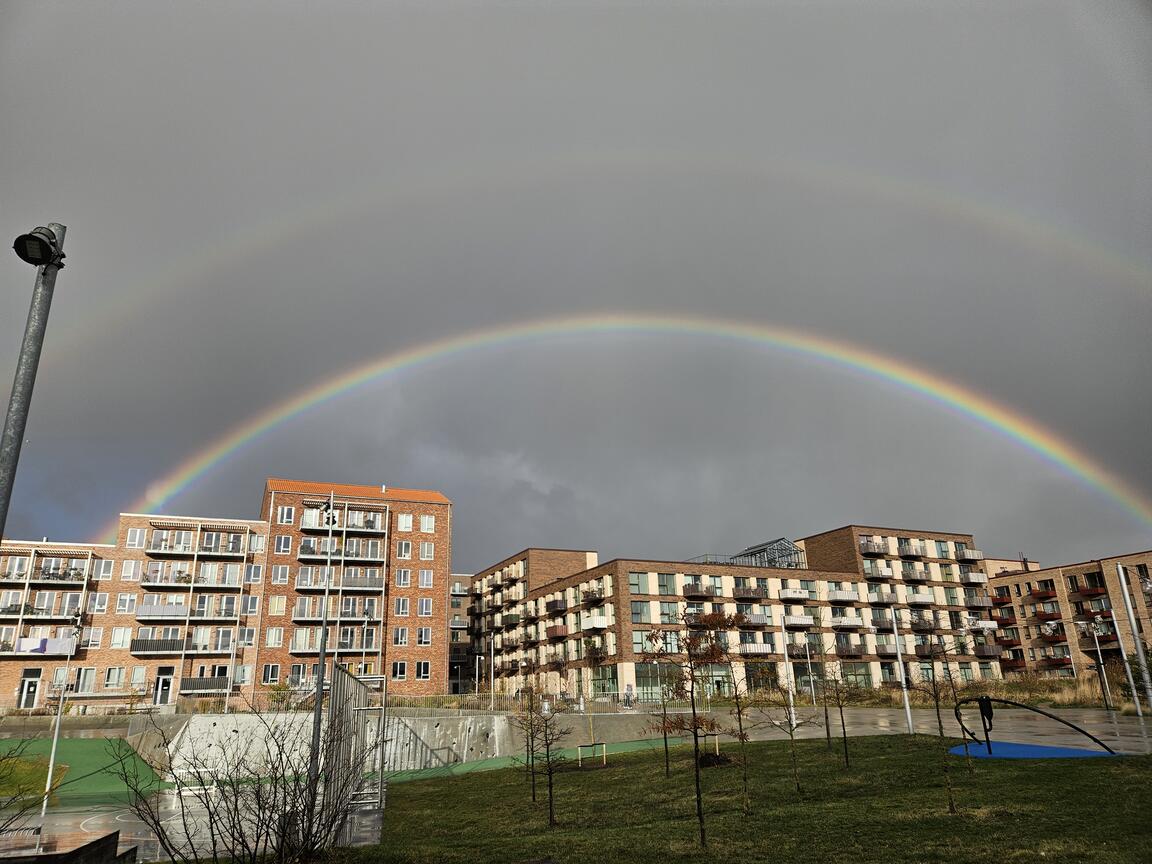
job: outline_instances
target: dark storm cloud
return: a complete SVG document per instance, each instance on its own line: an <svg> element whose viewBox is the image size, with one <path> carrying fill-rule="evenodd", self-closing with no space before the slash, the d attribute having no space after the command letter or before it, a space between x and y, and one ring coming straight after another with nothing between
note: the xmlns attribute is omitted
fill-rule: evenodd
<svg viewBox="0 0 1152 864"><path fill-rule="evenodd" d="M1152 299L1152 207L1149 18L1141 5L767 4L617 8L610 5L311 7L92 4L69 8L15 3L0 8L0 117L0 176L6 237L48 218L69 223L69 264L60 281L13 511L12 533L88 536L172 467L251 415L369 357L468 330L531 318L615 310L721 317L805 328L922 364L1037 418L1145 490L1151 489L1148 314ZM705 339L591 338L460 358L392 378L288 423L172 502L182 512L252 515L266 474L443 488L457 503L457 566L473 569L529 544L591 547L613 554L675 556L736 549L769 536L805 534L851 521L973 531L989 551L1057 560L1151 546L1146 525L1021 447L887 384ZM0 262L0 342L13 362L31 274L10 256Z"/></svg>

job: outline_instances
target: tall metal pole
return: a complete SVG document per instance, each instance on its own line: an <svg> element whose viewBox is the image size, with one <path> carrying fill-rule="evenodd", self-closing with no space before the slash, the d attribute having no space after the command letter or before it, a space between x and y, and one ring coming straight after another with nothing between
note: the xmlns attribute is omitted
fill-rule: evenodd
<svg viewBox="0 0 1152 864"><path fill-rule="evenodd" d="M1097 668L1101 683L1104 697L1106 710L1114 710L1112 699L1106 673L1101 649L1098 637L1097 627L1094 623L1089 625L1089 629L1092 634L1097 658Z"/></svg>
<svg viewBox="0 0 1152 864"><path fill-rule="evenodd" d="M58 255L57 259L38 268L29 312L0 442L0 539L3 539L7 516L22 445L57 274L62 264L61 258L66 227L57 223L49 223L48 227L56 236Z"/></svg>
<svg viewBox="0 0 1152 864"><path fill-rule="evenodd" d="M323 689L325 674L328 624L328 603L330 594L333 527L335 518L334 501L334 492L330 492L330 497L325 517L328 527L327 562L324 593L322 603L322 615L313 719L312 744L309 762L309 786L312 798L311 805L314 813L319 794L319 754L321 738Z"/></svg>
<svg viewBox="0 0 1152 864"><path fill-rule="evenodd" d="M82 629L80 614L78 611L77 617L73 625L73 633L74 645L66 661L64 678L61 689L56 715L45 788L40 815L40 836L42 839L44 821L45 821L49 795L53 784L56 756L67 692L71 660L75 652Z"/></svg>
<svg viewBox="0 0 1152 864"><path fill-rule="evenodd" d="M494 635L490 635L490 674L489 678L490 688L490 712L494 710L494 687L495 665L495 652Z"/></svg>
<svg viewBox="0 0 1152 864"><path fill-rule="evenodd" d="M785 615L782 610L780 630L782 639L782 652L784 656L787 714L790 728L795 729L797 725L795 706L795 688L790 659L788 655L788 643L785 625Z"/></svg>
<svg viewBox="0 0 1152 864"><path fill-rule="evenodd" d="M892 611L893 633L895 640L896 657L902 694L903 704L908 734L913 734L914 730L909 698L907 676L904 666L901 648L901 640L897 624L897 609L893 606Z"/></svg>
<svg viewBox="0 0 1152 864"><path fill-rule="evenodd" d="M1126 611L1133 639L1138 664L1141 671L1146 698L1150 709L1152 709L1152 678L1149 673L1145 647L1140 637L1136 619L1128 587L1126 568L1118 563L1117 570ZM1138 701L1138 695L1133 691L1134 701ZM1121 641L1121 649L1123 652L1123 646Z"/></svg>

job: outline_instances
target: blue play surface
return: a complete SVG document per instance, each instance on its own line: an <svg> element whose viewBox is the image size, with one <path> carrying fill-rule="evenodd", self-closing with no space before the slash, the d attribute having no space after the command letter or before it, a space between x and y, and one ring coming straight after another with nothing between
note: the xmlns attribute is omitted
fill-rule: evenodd
<svg viewBox="0 0 1152 864"><path fill-rule="evenodd" d="M1092 749L991 741L992 752L990 756L984 743L970 742L968 746L970 756L978 758L1024 759L1108 757L1114 755L1098 747ZM950 748L949 753L955 755L964 755L963 744Z"/></svg>

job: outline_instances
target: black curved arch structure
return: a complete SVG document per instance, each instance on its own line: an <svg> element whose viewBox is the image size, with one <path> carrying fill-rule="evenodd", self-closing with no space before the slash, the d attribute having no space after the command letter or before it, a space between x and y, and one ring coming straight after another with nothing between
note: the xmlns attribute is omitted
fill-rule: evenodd
<svg viewBox="0 0 1152 864"><path fill-rule="evenodd" d="M980 743L981 739L964 724L961 713L961 707L965 704L978 703L984 737L983 742L987 749L988 754L992 755L990 732L992 728L993 711L992 703L999 703L1025 709L1042 715L1069 727L1090 739L1110 754L1115 755L1115 751L1102 741L1084 729L1047 711L1015 701L985 696L963 698L955 704L954 713L963 732L975 742Z"/></svg>

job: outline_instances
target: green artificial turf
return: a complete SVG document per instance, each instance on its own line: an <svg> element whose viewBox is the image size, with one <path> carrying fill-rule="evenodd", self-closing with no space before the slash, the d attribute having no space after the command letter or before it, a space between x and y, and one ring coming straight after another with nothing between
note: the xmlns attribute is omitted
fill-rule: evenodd
<svg viewBox="0 0 1152 864"><path fill-rule="evenodd" d="M851 739L852 768L844 772L838 750L828 751L823 740L797 742L803 791L797 795L790 773L787 741L749 744L752 814L741 813L739 767L736 763L703 769L709 850L698 845L690 746L674 748L671 778L665 779L662 751L612 754L607 768L565 768L556 778L558 828L549 829L542 787L539 802L532 804L522 769L511 768L390 786L382 846L341 851L350 864L405 862L627 862L847 862L986 864L1037 862L1152 862L1152 757L1063 760L974 760L971 774L962 757L947 757L960 814L948 814L941 741L926 737L883 736ZM723 752L735 757L738 746L728 743Z"/></svg>
<svg viewBox="0 0 1152 864"><path fill-rule="evenodd" d="M110 741L102 738L60 738L57 752L57 790L51 801L62 804L103 803L122 800L127 793L120 779L109 770L114 761L109 749ZM39 766L41 788L44 781L51 744L51 738L39 738L28 741L22 755L32 766ZM0 750L9 750L22 743L16 739L0 739ZM154 776L149 766L136 755L139 768L144 776Z"/></svg>

